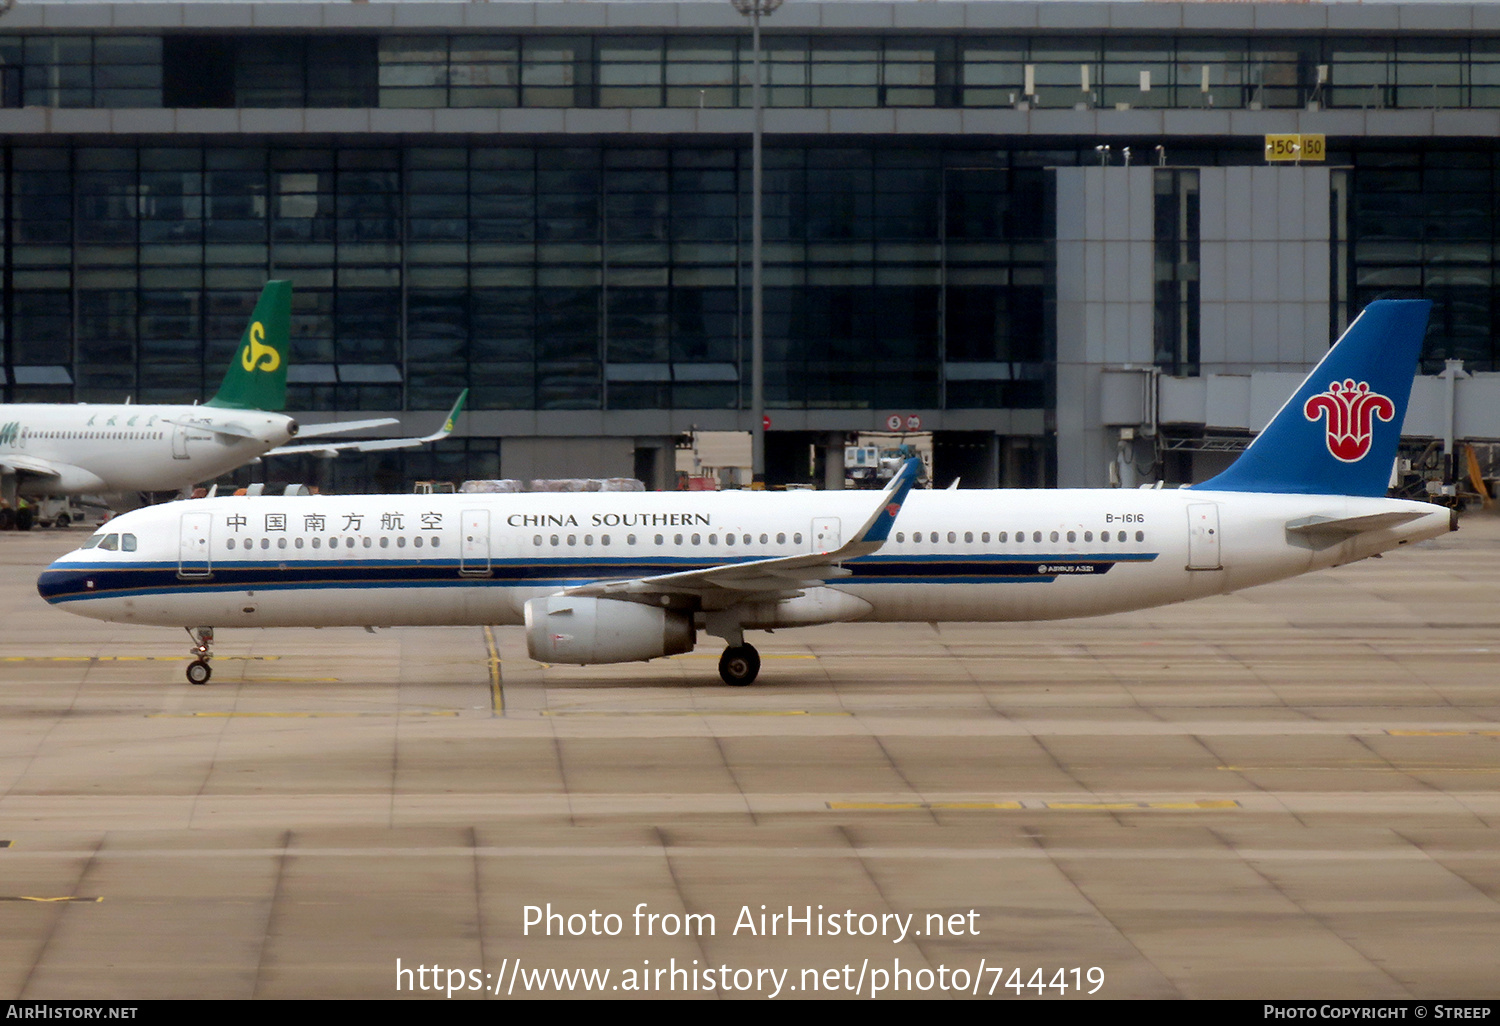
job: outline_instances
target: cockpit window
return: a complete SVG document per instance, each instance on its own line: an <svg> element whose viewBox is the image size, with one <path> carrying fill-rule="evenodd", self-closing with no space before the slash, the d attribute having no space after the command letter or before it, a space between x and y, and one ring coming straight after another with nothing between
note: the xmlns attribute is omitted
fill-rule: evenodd
<svg viewBox="0 0 1500 1026"><path fill-rule="evenodd" d="M102 550L111 551L117 551L119 547L119 535L114 532L105 536L99 546Z"/></svg>
<svg viewBox="0 0 1500 1026"><path fill-rule="evenodd" d="M122 534L122 551L133 552L137 550L137 540L135 535L128 533Z"/></svg>
<svg viewBox="0 0 1500 1026"><path fill-rule="evenodd" d="M103 539L103 535L93 535L87 539L81 547L83 549L90 549L99 545Z"/></svg>

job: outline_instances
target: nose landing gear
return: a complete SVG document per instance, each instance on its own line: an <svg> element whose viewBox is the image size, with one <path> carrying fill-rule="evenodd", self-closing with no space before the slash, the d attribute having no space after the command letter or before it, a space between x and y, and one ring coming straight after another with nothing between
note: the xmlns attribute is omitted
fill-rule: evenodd
<svg viewBox="0 0 1500 1026"><path fill-rule="evenodd" d="M719 664L719 670L721 677L726 684L733 686L745 686L754 682L760 669L761 660L757 650L747 643L727 647L721 657Z"/></svg>
<svg viewBox="0 0 1500 1026"><path fill-rule="evenodd" d="M186 667L186 677L192 685L206 685L212 676L210 661L212 657L211 648L214 637L214 628L210 627L187 628L194 645L190 652L195 658Z"/></svg>

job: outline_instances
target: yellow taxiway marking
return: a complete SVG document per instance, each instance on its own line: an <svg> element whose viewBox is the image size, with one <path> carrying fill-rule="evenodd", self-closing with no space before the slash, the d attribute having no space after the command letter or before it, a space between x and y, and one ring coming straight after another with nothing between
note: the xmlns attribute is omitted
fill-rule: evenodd
<svg viewBox="0 0 1500 1026"><path fill-rule="evenodd" d="M231 711L202 711L198 712L146 714L146 718L343 718L366 717L412 716L428 716L455 717L460 714L455 710L427 711L414 710L410 711L403 710L391 712L281 712Z"/></svg>
<svg viewBox="0 0 1500 1026"><path fill-rule="evenodd" d="M540 715L560 717L611 717L618 716L665 717L754 716L780 717L785 716L851 716L849 712L839 711L817 712L806 710L542 710Z"/></svg>
<svg viewBox="0 0 1500 1026"><path fill-rule="evenodd" d="M483 631L487 651L489 679L492 704L492 711L497 715L504 715L504 709L501 670L501 662L492 627L484 626Z"/></svg>
<svg viewBox="0 0 1500 1026"><path fill-rule="evenodd" d="M157 661L180 662L181 656L0 656L0 662L113 662L136 661ZM281 659L280 655L258 656L228 655L216 655L215 660L264 661L273 661Z"/></svg>
<svg viewBox="0 0 1500 1026"><path fill-rule="evenodd" d="M982 802L861 802L831 801L826 803L830 810L872 810L876 811L911 810L1018 810L1024 807L1019 801Z"/></svg>
<svg viewBox="0 0 1500 1026"><path fill-rule="evenodd" d="M104 901L103 897L89 897L69 895L61 896L27 896L23 895L9 896L0 895L0 901L22 901L52 903L61 902L72 902L95 903Z"/></svg>
<svg viewBox="0 0 1500 1026"><path fill-rule="evenodd" d="M1500 737L1500 730L1452 730L1448 731L1426 730L1408 730L1390 729L1385 732L1390 736L1414 736L1433 737L1456 736L1475 736Z"/></svg>
<svg viewBox="0 0 1500 1026"><path fill-rule="evenodd" d="M1218 810L1240 808L1240 803L1236 800L1197 800L1182 802L1167 802L1163 801L1145 802L1045 802L1045 807L1052 810L1081 811L1162 810Z"/></svg>
<svg viewBox="0 0 1500 1026"><path fill-rule="evenodd" d="M1179 802L1163 801L1139 802L1042 802L1032 807L1057 811L1216 810L1240 808L1240 803L1235 800L1196 800ZM995 810L1021 810L1028 807L1020 800L1005 801L943 802L868 802L830 801L825 804L831 810L879 811L936 810L984 811Z"/></svg>

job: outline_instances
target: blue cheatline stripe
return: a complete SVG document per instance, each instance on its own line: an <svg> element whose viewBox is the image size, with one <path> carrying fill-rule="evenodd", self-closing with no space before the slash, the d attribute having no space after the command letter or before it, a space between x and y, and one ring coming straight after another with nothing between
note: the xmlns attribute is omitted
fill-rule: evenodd
<svg viewBox="0 0 1500 1026"><path fill-rule="evenodd" d="M176 563L158 562L127 566L111 563L53 565L38 578L38 592L49 602L56 603L100 598L212 592L415 588L490 587L564 587L649 576L688 566L715 566L679 556L647 560L635 559L560 558L547 561L506 559L492 561L488 570L463 575L459 560L396 561L392 560L215 563L210 577L179 578ZM1025 557L994 555L873 556L847 562L853 576L838 579L841 584L978 584L1045 583L1061 577L1098 577L1120 563L1145 563L1157 558L1156 552L1089 555L1049 554Z"/></svg>

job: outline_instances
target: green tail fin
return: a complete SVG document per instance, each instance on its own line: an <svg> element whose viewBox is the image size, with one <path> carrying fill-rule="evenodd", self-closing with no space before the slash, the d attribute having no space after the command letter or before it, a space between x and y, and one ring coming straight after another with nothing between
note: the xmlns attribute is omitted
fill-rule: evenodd
<svg viewBox="0 0 1500 1026"><path fill-rule="evenodd" d="M273 279L266 284L217 394L203 405L215 407L280 411L285 407L291 295L291 282Z"/></svg>

